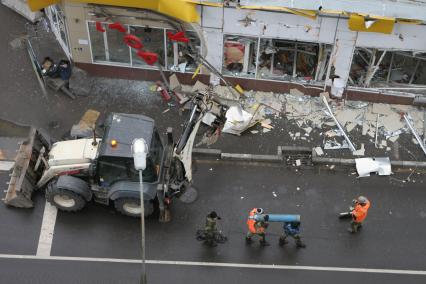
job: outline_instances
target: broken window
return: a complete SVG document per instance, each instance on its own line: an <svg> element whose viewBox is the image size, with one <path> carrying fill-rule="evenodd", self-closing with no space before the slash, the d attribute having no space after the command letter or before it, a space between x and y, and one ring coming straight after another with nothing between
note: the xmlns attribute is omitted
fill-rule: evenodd
<svg viewBox="0 0 426 284"><path fill-rule="evenodd" d="M372 49L362 48L356 48L354 54L350 72L349 83L354 86L365 87L397 87L411 84L426 85L426 53L417 53L402 51L392 51Z"/></svg>
<svg viewBox="0 0 426 284"><path fill-rule="evenodd" d="M106 39L107 43L106 47L107 55L107 61L119 63L125 63L130 64L130 59L129 48L123 41L123 33L115 29L108 28L106 31ZM128 27L125 24L124 26L127 30Z"/></svg>
<svg viewBox="0 0 426 284"><path fill-rule="evenodd" d="M123 41L123 33L117 30L108 28L108 23L101 23L101 27L106 30L103 32L97 31L95 22L88 22L91 49L92 53L92 57L94 62L110 62L119 63L130 64L130 52L129 48ZM123 27L127 29L127 25Z"/></svg>
<svg viewBox="0 0 426 284"><path fill-rule="evenodd" d="M164 66L164 29L158 28L144 27L134 26L130 26L130 34L137 36L141 41L143 45L143 50L155 53L158 55L158 63ZM141 66L145 67L150 66L141 58L137 54L137 50L131 47L132 53L132 66ZM126 48L127 44L122 43Z"/></svg>
<svg viewBox="0 0 426 284"><path fill-rule="evenodd" d="M95 22L88 22L88 27L89 31L92 56L94 62L111 62L128 64L132 63L132 66L141 66L145 67L149 66L144 60L137 55L137 50L127 45L124 41L125 33L109 28L108 23L101 23L101 26L106 32L97 31ZM164 65L165 48L164 47L164 29L160 29L147 27L132 26L128 27L127 25L123 26L128 30L129 33L138 37L143 45L143 50L155 53L158 55L158 62L162 65Z"/></svg>
<svg viewBox="0 0 426 284"><path fill-rule="evenodd" d="M257 43L257 39L248 37L226 35L224 39L224 45L223 74L227 75L231 75L241 77L254 77L256 70Z"/></svg>
<svg viewBox="0 0 426 284"><path fill-rule="evenodd" d="M104 37L104 33L97 31L95 22L89 22L88 25L89 34L90 38L91 49L93 61L96 62L103 61L107 61L105 49ZM101 24L104 29L106 29L106 25L105 24Z"/></svg>
<svg viewBox="0 0 426 284"><path fill-rule="evenodd" d="M426 85L426 53L400 52L393 52L391 57L393 56L392 64L389 62L389 79L387 79L387 82L392 83L400 83L422 85Z"/></svg>
<svg viewBox="0 0 426 284"><path fill-rule="evenodd" d="M372 83L385 82L388 70L386 67L390 54L386 54L387 52L382 50L362 48L356 48L354 52L351 68L349 76L349 84L356 86L368 87Z"/></svg>
<svg viewBox="0 0 426 284"><path fill-rule="evenodd" d="M201 44L200 40L195 32L189 31L185 31L185 37L189 38L190 43L180 42L176 41L172 41L167 38L167 66L170 70L184 72L194 72L197 67L195 60L189 55L193 55L194 56L201 53ZM174 34L178 32L174 30L170 30Z"/></svg>
<svg viewBox="0 0 426 284"><path fill-rule="evenodd" d="M299 79L307 81L315 80L322 81L324 77L326 66L331 50L331 46L322 44L298 42L274 39L261 39L260 44L260 49L258 77L267 79L284 80L291 81L289 80Z"/></svg>

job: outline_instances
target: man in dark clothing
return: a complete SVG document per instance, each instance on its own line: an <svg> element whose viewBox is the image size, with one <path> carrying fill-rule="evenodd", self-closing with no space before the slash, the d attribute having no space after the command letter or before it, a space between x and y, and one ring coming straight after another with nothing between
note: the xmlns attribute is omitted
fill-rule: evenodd
<svg viewBox="0 0 426 284"><path fill-rule="evenodd" d="M282 236L280 237L279 242L279 246L283 246L289 242L285 239L290 236L291 237L295 240L297 249L298 248L304 248L307 246L302 242L300 234L300 222L284 222L283 225L284 232Z"/></svg>
<svg viewBox="0 0 426 284"><path fill-rule="evenodd" d="M217 227L217 220L221 220L221 216L220 218L215 211L213 211L208 214L206 218L205 231L205 243L211 246L215 246L217 245L215 237L216 234L218 234Z"/></svg>

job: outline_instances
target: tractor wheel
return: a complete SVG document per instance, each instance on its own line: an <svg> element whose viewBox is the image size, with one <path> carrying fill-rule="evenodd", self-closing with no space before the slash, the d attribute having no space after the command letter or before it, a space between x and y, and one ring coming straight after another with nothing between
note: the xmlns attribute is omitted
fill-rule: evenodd
<svg viewBox="0 0 426 284"><path fill-rule="evenodd" d="M46 195L45 193L46 200L59 209L63 211L72 212L78 211L85 207L86 201L82 196L72 191L65 189L59 188L56 186L56 182L51 182L46 189Z"/></svg>
<svg viewBox="0 0 426 284"><path fill-rule="evenodd" d="M140 217L141 215L140 203L140 199L136 198L120 198L116 200L115 199L114 205L117 211L124 215L132 217ZM154 212L154 206L152 202L146 201L144 203L144 216L146 217L150 215Z"/></svg>

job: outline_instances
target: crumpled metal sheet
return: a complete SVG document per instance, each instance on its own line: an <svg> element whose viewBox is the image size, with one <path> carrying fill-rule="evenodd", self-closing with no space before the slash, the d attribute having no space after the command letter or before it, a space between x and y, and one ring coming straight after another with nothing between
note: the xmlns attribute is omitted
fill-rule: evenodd
<svg viewBox="0 0 426 284"><path fill-rule="evenodd" d="M222 132L227 133L236 134L234 135L239 135L244 131L251 126L250 123L252 121L253 115L244 110L239 106L231 106L226 113L226 117L227 119L224 125Z"/></svg>
<svg viewBox="0 0 426 284"><path fill-rule="evenodd" d="M349 149L349 146L346 140L343 140L342 143L340 143L335 140L326 140L324 144L323 148L327 150L344 149Z"/></svg>
<svg viewBox="0 0 426 284"><path fill-rule="evenodd" d="M378 175L389 175L392 173L391 170L391 165L389 157L382 157L380 158L361 158L355 159L356 164L356 168L359 175L359 177L365 177L370 176L370 173L378 173Z"/></svg>

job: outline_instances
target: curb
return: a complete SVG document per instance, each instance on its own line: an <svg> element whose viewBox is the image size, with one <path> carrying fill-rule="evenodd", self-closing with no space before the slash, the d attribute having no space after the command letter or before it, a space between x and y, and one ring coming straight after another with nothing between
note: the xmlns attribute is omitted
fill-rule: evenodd
<svg viewBox="0 0 426 284"><path fill-rule="evenodd" d="M226 160L248 161L255 162L274 162L281 163L283 160L282 156L276 155L267 155L247 154L226 153L222 153L221 155L221 159Z"/></svg>
<svg viewBox="0 0 426 284"><path fill-rule="evenodd" d="M197 148L193 148L192 155L198 157L207 157L219 159L221 158L222 151L219 149L198 148Z"/></svg>
<svg viewBox="0 0 426 284"><path fill-rule="evenodd" d="M355 159L332 158L319 157L317 156L315 151L313 149L312 151L312 160L314 164L314 165L319 164L334 164L346 166L356 166ZM391 165L397 167L406 168L413 167L422 168L426 168L426 162L408 161L391 161Z"/></svg>
<svg viewBox="0 0 426 284"><path fill-rule="evenodd" d="M231 161L265 162L274 163L286 163L285 158L283 154L298 155L309 155L313 165L334 164L344 166L355 166L355 158L334 158L318 157L314 149L308 147L294 146L277 146L277 155L271 155L235 153L223 153L220 149L198 148L194 148L192 153L194 157L206 158L210 158ZM404 168L414 167L419 168L426 168L426 162L410 161L391 161L392 166Z"/></svg>

